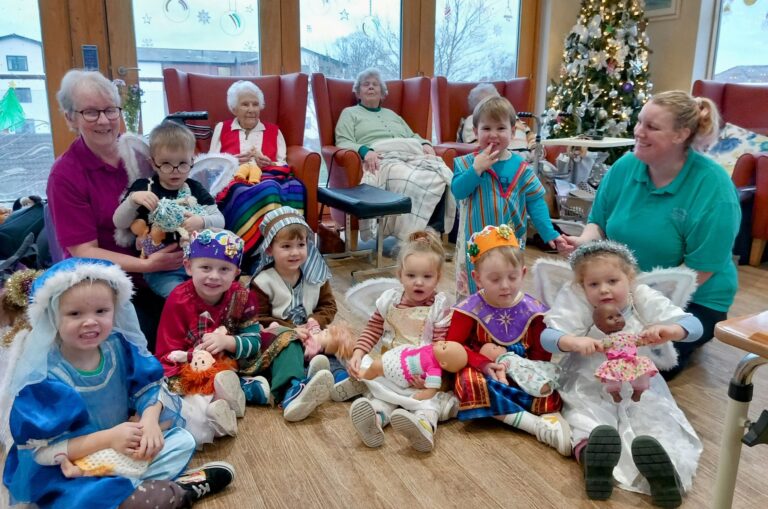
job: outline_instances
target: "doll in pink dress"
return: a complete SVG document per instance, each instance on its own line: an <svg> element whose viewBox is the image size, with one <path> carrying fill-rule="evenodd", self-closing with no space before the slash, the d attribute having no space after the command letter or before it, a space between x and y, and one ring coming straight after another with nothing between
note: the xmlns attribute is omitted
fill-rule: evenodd
<svg viewBox="0 0 768 509"><path fill-rule="evenodd" d="M597 328L608 335L604 340L605 354L608 359L599 365L595 374L606 387L607 392L612 396L614 402L619 403L622 399L620 392L623 382L629 382L633 389L632 400L638 403L643 392L649 387L650 377L654 376L659 372L651 359L637 354L637 347L646 344L642 339L640 334L621 332L625 325L625 320L619 308L613 304L601 304L596 307L593 314L594 323Z"/></svg>

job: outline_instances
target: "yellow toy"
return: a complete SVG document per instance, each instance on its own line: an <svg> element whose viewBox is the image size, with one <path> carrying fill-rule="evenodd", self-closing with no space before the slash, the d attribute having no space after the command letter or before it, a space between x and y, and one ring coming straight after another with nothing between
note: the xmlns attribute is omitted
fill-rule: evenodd
<svg viewBox="0 0 768 509"><path fill-rule="evenodd" d="M237 180L245 181L253 184L260 183L262 174L261 168L257 165L255 161L252 160L240 165L237 171L233 177Z"/></svg>

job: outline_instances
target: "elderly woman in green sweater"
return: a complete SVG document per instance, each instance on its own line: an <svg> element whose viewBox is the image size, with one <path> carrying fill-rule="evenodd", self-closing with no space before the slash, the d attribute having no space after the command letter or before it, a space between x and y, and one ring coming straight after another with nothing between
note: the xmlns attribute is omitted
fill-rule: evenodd
<svg viewBox="0 0 768 509"><path fill-rule="evenodd" d="M455 203L449 189L453 173L437 155L429 142L415 133L396 112L380 106L387 94L387 87L378 70L371 68L362 71L354 82L353 89L359 104L343 110L335 127L336 146L357 151L363 162L363 182L411 197L413 206L411 213L403 216L388 217L384 223L385 235L393 234L402 239L406 239L409 232L442 222L442 231L450 231L455 217ZM367 225L361 223L360 232L364 239L370 234ZM443 212L443 218L431 217L439 212Z"/></svg>

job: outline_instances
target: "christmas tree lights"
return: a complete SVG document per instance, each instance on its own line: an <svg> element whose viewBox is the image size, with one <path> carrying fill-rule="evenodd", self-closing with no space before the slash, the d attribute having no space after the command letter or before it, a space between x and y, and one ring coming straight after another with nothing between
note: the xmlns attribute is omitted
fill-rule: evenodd
<svg viewBox="0 0 768 509"><path fill-rule="evenodd" d="M630 137L638 114L652 90L648 69L648 38L645 32L647 21L644 15L644 0L582 0L579 18L565 40L562 63L558 82L553 81L547 88L548 110L545 116L545 134L551 138L568 137L588 132L605 136ZM569 115L557 115L562 111Z"/></svg>

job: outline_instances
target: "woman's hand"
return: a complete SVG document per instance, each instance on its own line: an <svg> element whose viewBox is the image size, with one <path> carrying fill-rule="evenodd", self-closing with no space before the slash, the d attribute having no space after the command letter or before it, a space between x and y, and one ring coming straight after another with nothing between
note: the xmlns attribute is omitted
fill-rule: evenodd
<svg viewBox="0 0 768 509"><path fill-rule="evenodd" d="M257 151L254 157L254 159L257 165L261 168L263 168L267 166L273 165L273 164L272 160L264 155L259 151Z"/></svg>
<svg viewBox="0 0 768 509"><path fill-rule="evenodd" d="M422 149L424 154L427 155L436 155L434 148L429 144L425 143L426 144L422 144Z"/></svg>
<svg viewBox="0 0 768 509"><path fill-rule="evenodd" d="M363 163L364 170L374 173L378 171L380 164L380 158L379 154L372 150L369 150L366 154Z"/></svg>
<svg viewBox="0 0 768 509"><path fill-rule="evenodd" d="M549 246L558 251L558 253L564 253L570 246L564 235L561 235L556 238L548 242Z"/></svg>
<svg viewBox="0 0 768 509"><path fill-rule="evenodd" d="M153 192L149 191L138 191L131 193L130 198L132 202L138 206L142 206L146 208L151 212L158 206L159 200L157 196Z"/></svg>
<svg viewBox="0 0 768 509"><path fill-rule="evenodd" d="M360 367L362 359L366 353L359 349L355 349L351 357L347 363L347 371L354 379L359 380L361 377Z"/></svg>
<svg viewBox="0 0 768 509"><path fill-rule="evenodd" d="M646 328L639 334L644 344L652 345L659 344L669 341L677 341L683 339L688 335L684 328L676 324L671 325L653 325Z"/></svg>
<svg viewBox="0 0 768 509"><path fill-rule="evenodd" d="M483 373L488 376L494 380L508 386L508 382L506 378L506 373L503 365L492 362L486 365L483 369Z"/></svg>
<svg viewBox="0 0 768 509"><path fill-rule="evenodd" d="M195 215L188 211L184 213L186 218L181 225L187 232L192 233L204 229L205 225L204 218L198 215Z"/></svg>
<svg viewBox="0 0 768 509"><path fill-rule="evenodd" d="M579 353L583 355L590 355L595 353L604 351L604 346L602 341L595 338L563 335L559 340L558 347L564 352L572 352Z"/></svg>
<svg viewBox="0 0 768 509"><path fill-rule="evenodd" d="M150 255L145 261L147 265L147 270L144 272L149 272L168 271L175 270L181 267L183 263L183 252L179 249L177 244L172 244Z"/></svg>
<svg viewBox="0 0 768 509"><path fill-rule="evenodd" d="M492 151L492 145L488 145L484 150L478 153L474 160L473 168L479 177L486 171L491 168L492 165L499 160L499 151Z"/></svg>
<svg viewBox="0 0 768 509"><path fill-rule="evenodd" d="M109 441L110 447L121 453L128 455L133 455L139 448L143 434L143 424L134 422L125 422L113 427L109 431L110 436Z"/></svg>
<svg viewBox="0 0 768 509"><path fill-rule="evenodd" d="M235 156L240 164L243 164L255 159L254 154L251 150L247 150L249 151L242 152L238 154Z"/></svg>

